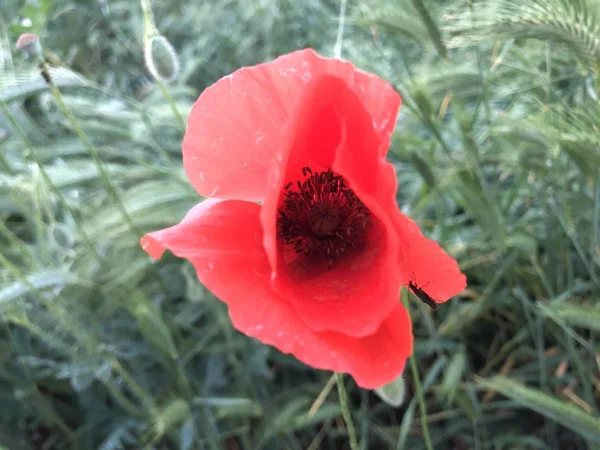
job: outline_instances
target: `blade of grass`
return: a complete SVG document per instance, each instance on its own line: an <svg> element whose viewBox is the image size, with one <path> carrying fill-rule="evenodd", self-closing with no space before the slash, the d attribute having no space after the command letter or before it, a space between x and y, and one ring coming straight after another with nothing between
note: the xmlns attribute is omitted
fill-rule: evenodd
<svg viewBox="0 0 600 450"><path fill-rule="evenodd" d="M592 440L596 442L600 442L600 417L587 413L579 408L570 403L557 399L538 390L526 386L518 382L505 377L498 377L500 376L487 379L477 378L476 381L486 388L495 390L512 399L521 405L531 409L555 421L579 434L584 438Z"/></svg>
<svg viewBox="0 0 600 450"><path fill-rule="evenodd" d="M445 46L442 40L441 34L430 13L428 9L424 4L423 0L411 0L420 17L427 29L429 36L433 43L440 57L445 58L447 55L447 51Z"/></svg>

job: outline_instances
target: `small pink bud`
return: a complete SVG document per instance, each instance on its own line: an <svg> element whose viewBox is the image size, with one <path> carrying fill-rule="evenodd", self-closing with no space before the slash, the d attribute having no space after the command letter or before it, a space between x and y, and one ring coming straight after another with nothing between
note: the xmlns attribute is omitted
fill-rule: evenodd
<svg viewBox="0 0 600 450"><path fill-rule="evenodd" d="M42 56L42 49L41 44L37 35L30 33L25 33L20 36L17 41L16 46L19 50L21 50L30 58L37 58Z"/></svg>

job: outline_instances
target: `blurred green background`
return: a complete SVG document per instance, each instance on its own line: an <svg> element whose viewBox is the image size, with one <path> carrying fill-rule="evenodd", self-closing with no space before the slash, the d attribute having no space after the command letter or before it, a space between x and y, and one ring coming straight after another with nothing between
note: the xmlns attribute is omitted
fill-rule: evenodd
<svg viewBox="0 0 600 450"><path fill-rule="evenodd" d="M199 199L183 175L180 146L183 123L194 100L205 87L241 66L263 62L290 51L309 46L330 57L340 44L342 56L392 82L405 99L389 156L398 170L398 204L459 260L470 287L435 313L411 299L416 357L426 409L420 408L411 367L405 371L406 401L397 409L345 379L361 449L424 449L426 427L435 449L600 449L600 307L598 303L600 268L600 0L349 0L344 5L334 0L174 0L152 3L157 30L171 42L180 63L176 79L166 84L153 78L144 59L144 16L141 4L133 0L0 0L0 446L12 450L49 449L349 449L336 391L323 391L332 374L316 371L233 330L225 307L198 284L192 265L168 255L153 263L137 244L142 233L176 223ZM16 50L17 37L25 31L39 34L59 95L47 88L35 63Z"/></svg>

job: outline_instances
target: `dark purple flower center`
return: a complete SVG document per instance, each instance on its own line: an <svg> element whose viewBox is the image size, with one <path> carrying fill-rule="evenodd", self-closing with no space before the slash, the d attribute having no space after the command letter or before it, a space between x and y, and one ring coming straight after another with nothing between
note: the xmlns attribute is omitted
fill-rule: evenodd
<svg viewBox="0 0 600 450"><path fill-rule="evenodd" d="M367 228L371 226L370 212L352 190L346 186L345 179L330 170L314 173L308 166L302 169L304 181L297 181L296 186L290 183L285 187L284 198L277 217L277 237L287 245L291 246L295 253L303 255L312 260L319 259L327 261L330 267L343 255L362 249L366 243Z"/></svg>

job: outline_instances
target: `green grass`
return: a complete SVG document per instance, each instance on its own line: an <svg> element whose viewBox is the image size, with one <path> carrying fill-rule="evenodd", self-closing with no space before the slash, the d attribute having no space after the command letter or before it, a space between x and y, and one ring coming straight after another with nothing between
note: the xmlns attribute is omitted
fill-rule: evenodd
<svg viewBox="0 0 600 450"><path fill-rule="evenodd" d="M399 177L398 204L460 261L470 287L434 314L418 302L410 303L415 335L415 368L420 374L423 414L410 368L405 371L406 403L397 409L344 378L361 449L425 449L423 417L434 449L600 449L600 163L600 43L600 3L596 0L445 0L347 0L342 39L337 38L340 3L326 0L225 0L153 2L156 28L171 42L180 60L179 78L162 89L153 82L144 62L144 20L140 3L128 0L98 1L41 0L34 2L3 1L0 8L0 449L348 449L349 443L331 373L317 372L233 330L225 306L202 288L191 266L169 255L153 263L138 245L140 234L176 223L198 199L182 172L180 143L183 134L177 113L185 119L194 100L205 87L239 67L262 62L307 45L330 57L340 42L342 56L392 82L405 99L390 153ZM41 80L34 65L15 51L14 42L25 29L40 34L45 50L64 64L51 70L65 107Z"/></svg>

